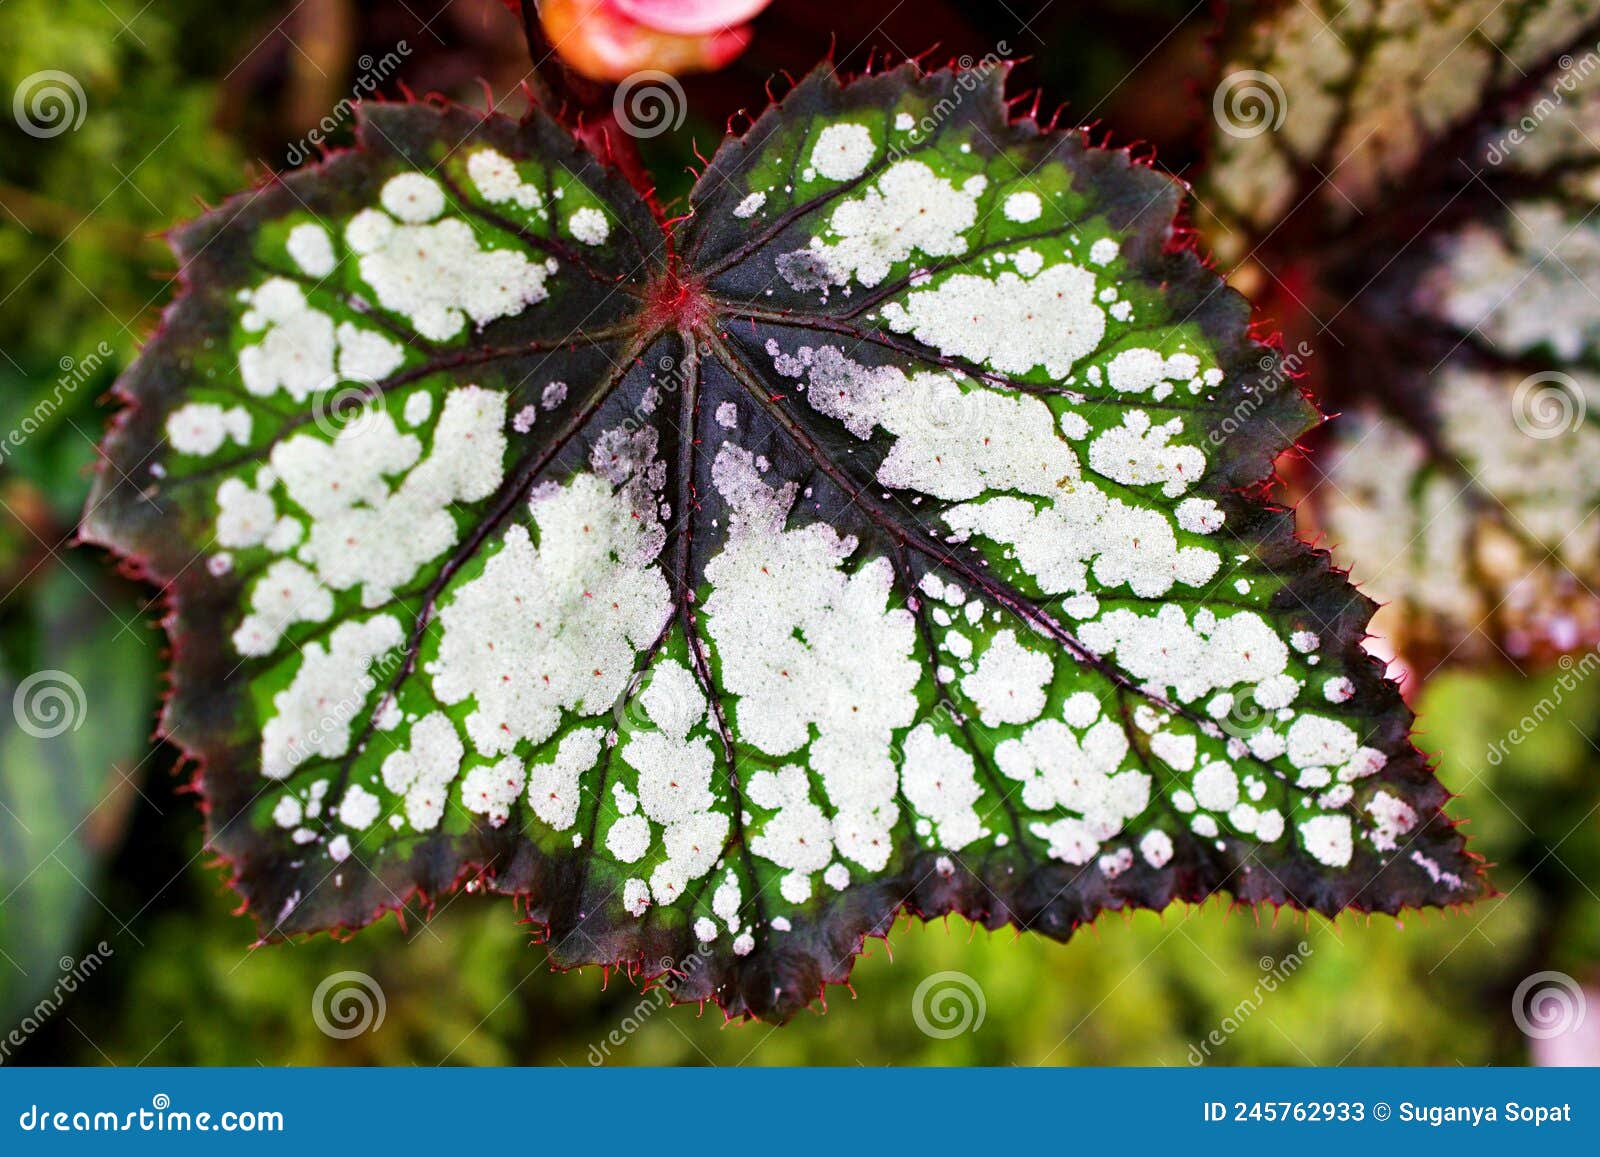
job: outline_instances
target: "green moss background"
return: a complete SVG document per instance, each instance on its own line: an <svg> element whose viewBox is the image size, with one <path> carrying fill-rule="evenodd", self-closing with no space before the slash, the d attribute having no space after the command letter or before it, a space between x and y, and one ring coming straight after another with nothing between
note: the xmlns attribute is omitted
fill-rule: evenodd
<svg viewBox="0 0 1600 1157"><path fill-rule="evenodd" d="M1440 773L1501 894L1466 911L1330 922L1289 912L1230 911L1226 903L1102 920L1067 944L951 923L903 924L859 961L850 987L829 990L826 1015L805 1014L787 1027L724 1023L716 1009L673 1008L614 973L555 974L509 901L448 897L430 920L386 921L353 937L260 948L201 839L201 821L173 751L147 741L159 696L157 604L70 539L107 409L99 395L158 321L173 269L158 231L277 166L322 110L351 92L360 56L411 46L396 80L478 101L477 76L510 93L521 75L511 26L495 3L137 3L132 0L7 0L0 10L0 96L43 69L67 71L81 85L88 108L79 128L42 140L0 120L0 420L32 432L0 457L0 682L5 692L46 663L76 672L88 693L87 725L57 740L0 742L0 1034L26 1024L6 1063L131 1064L1194 1064L1525 1063L1534 1056L1511 1011L1521 981L1546 968L1600 983L1600 677L1455 674L1435 679L1418 700L1422 746L1441 752ZM1027 62L1019 79L1119 135L1152 137L1170 168L1188 165L1185 90L1202 42L1182 3L1125 0L1091 5L927 4L876 29L877 47L917 52L937 38L952 57L1007 39ZM767 73L819 57L836 34L843 63L863 64L873 29L828 25L812 5L778 3L749 57L724 75L691 81L692 116L649 148L668 202L684 193L690 142L709 152L726 112L756 105ZM319 984L345 970L368 974L383 994L382 1024L345 1039L321 1031L312 1010ZM95 973L36 1016L64 966L99 952ZM1528 712L1542 718L1502 759L1490 755ZM958 1011L966 1000L968 1028L943 1036L937 1011ZM1140 96L1119 83L1139 61Z"/></svg>

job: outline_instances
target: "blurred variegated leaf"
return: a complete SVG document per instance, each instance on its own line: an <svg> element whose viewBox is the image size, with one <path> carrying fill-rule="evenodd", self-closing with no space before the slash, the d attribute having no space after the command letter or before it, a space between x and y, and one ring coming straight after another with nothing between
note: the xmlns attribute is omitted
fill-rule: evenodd
<svg viewBox="0 0 1600 1157"><path fill-rule="evenodd" d="M1302 515L1331 540L1337 558L1384 606L1373 629L1424 671L1448 660L1535 660L1600 642L1600 429L1600 218L1600 12L1586 0L1441 3L1311 1L1283 5L1240 31L1214 97L1216 158L1200 193L1215 227L1214 244L1286 333L1315 396L1346 415L1327 429L1297 481L1310 494Z"/></svg>
<svg viewBox="0 0 1600 1157"><path fill-rule="evenodd" d="M1 490L0 545L23 538L34 553L26 574L10 573L0 591L0 1016L30 1033L117 950L79 949L86 925L100 914L101 866L121 843L125 820L146 771L141 764L158 691L155 638L137 614L121 616L112 607L122 599L89 568L50 557L34 531L13 515L21 514L20 486Z"/></svg>
<svg viewBox="0 0 1600 1157"><path fill-rule="evenodd" d="M355 151L226 205L176 234L187 287L121 390L130 404L111 435L88 530L169 589L176 665L165 730L202 762L212 839L268 935L358 925L420 893L429 899L465 883L522 898L560 966L618 963L654 975L675 961L674 995L778 1020L807 1005L902 908L1066 935L1104 910L1230 895L1326 912L1465 903L1481 891L1477 864L1440 810L1447 796L1409 740L1410 713L1359 644L1371 608L1256 490L1276 454L1316 418L1297 391L1277 389L1278 357L1247 335L1248 310L1174 233L1181 187L1128 157L1008 116L999 71L923 75L908 67L843 86L819 72L717 153L692 194L693 216L670 226L539 112L522 125L419 104L369 110Z"/></svg>

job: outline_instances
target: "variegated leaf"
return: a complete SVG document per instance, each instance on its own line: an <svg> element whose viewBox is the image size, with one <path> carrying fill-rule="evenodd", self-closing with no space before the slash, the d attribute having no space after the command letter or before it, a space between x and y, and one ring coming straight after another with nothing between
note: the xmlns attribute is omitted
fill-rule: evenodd
<svg viewBox="0 0 1600 1157"><path fill-rule="evenodd" d="M1176 240L1180 186L1128 157L1007 116L998 72L921 74L908 67L843 86L819 72L718 152L692 194L692 216L663 232L638 198L536 112L523 126L420 105L370 110L356 151L222 208L178 234L188 287L123 389L132 405L111 436L90 534L138 560L172 591L176 671L167 729L202 760L213 838L270 935L361 924L419 891L431 897L465 882L523 897L558 963L674 969L673 995L779 1020L809 1003L902 908L1066 935L1104 910L1215 895L1330 912L1466 902L1481 890L1476 862L1440 810L1446 795L1408 739L1409 712L1358 643L1371 609L1253 488L1314 413L1296 391L1270 389L1277 357L1247 336L1248 308Z"/></svg>
<svg viewBox="0 0 1600 1157"><path fill-rule="evenodd" d="M1592 408L1600 397L1600 80L1600 13L1580 0L1313 2L1284 4L1240 33L1216 93L1216 161L1200 193L1216 224L1214 239L1285 330L1316 397L1345 412L1298 481L1309 493L1306 531L1325 530L1338 557L1385 607L1373 629L1423 671L1449 660L1530 660L1600 643L1600 434Z"/></svg>

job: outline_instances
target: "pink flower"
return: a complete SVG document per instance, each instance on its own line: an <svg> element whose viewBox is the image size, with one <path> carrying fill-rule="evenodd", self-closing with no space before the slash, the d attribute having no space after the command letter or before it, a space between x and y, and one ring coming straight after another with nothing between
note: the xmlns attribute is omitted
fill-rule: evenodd
<svg viewBox="0 0 1600 1157"><path fill-rule="evenodd" d="M752 37L748 22L771 2L767 0L545 0L537 6L545 34L566 63L579 73L594 80L619 81L636 72L649 68L679 74L723 68L745 50Z"/></svg>

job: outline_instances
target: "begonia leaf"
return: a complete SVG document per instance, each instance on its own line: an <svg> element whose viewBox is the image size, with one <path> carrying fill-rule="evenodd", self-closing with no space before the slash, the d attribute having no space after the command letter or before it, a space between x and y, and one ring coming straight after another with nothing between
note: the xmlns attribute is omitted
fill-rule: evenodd
<svg viewBox="0 0 1600 1157"><path fill-rule="evenodd" d="M1008 114L1001 71L923 73L908 66L845 84L820 70L718 151L671 226L538 110L521 124L423 104L367 109L356 149L230 203L178 232L185 288L121 391L130 403L110 437L88 530L169 588L176 669L165 729L200 760L212 839L268 936L360 925L410 899L466 885L521 897L560 967L594 963L676 974L673 995L775 1020L808 1005L902 909L1066 935L1103 911L1214 896L1328 912L1460 904L1482 890L1477 865L1441 809L1447 795L1409 739L1410 713L1359 642L1372 608L1259 492L1276 454L1317 417L1296 390L1269 390L1278 355L1249 336L1249 307L1185 246L1175 225L1182 187L1128 155Z"/></svg>

